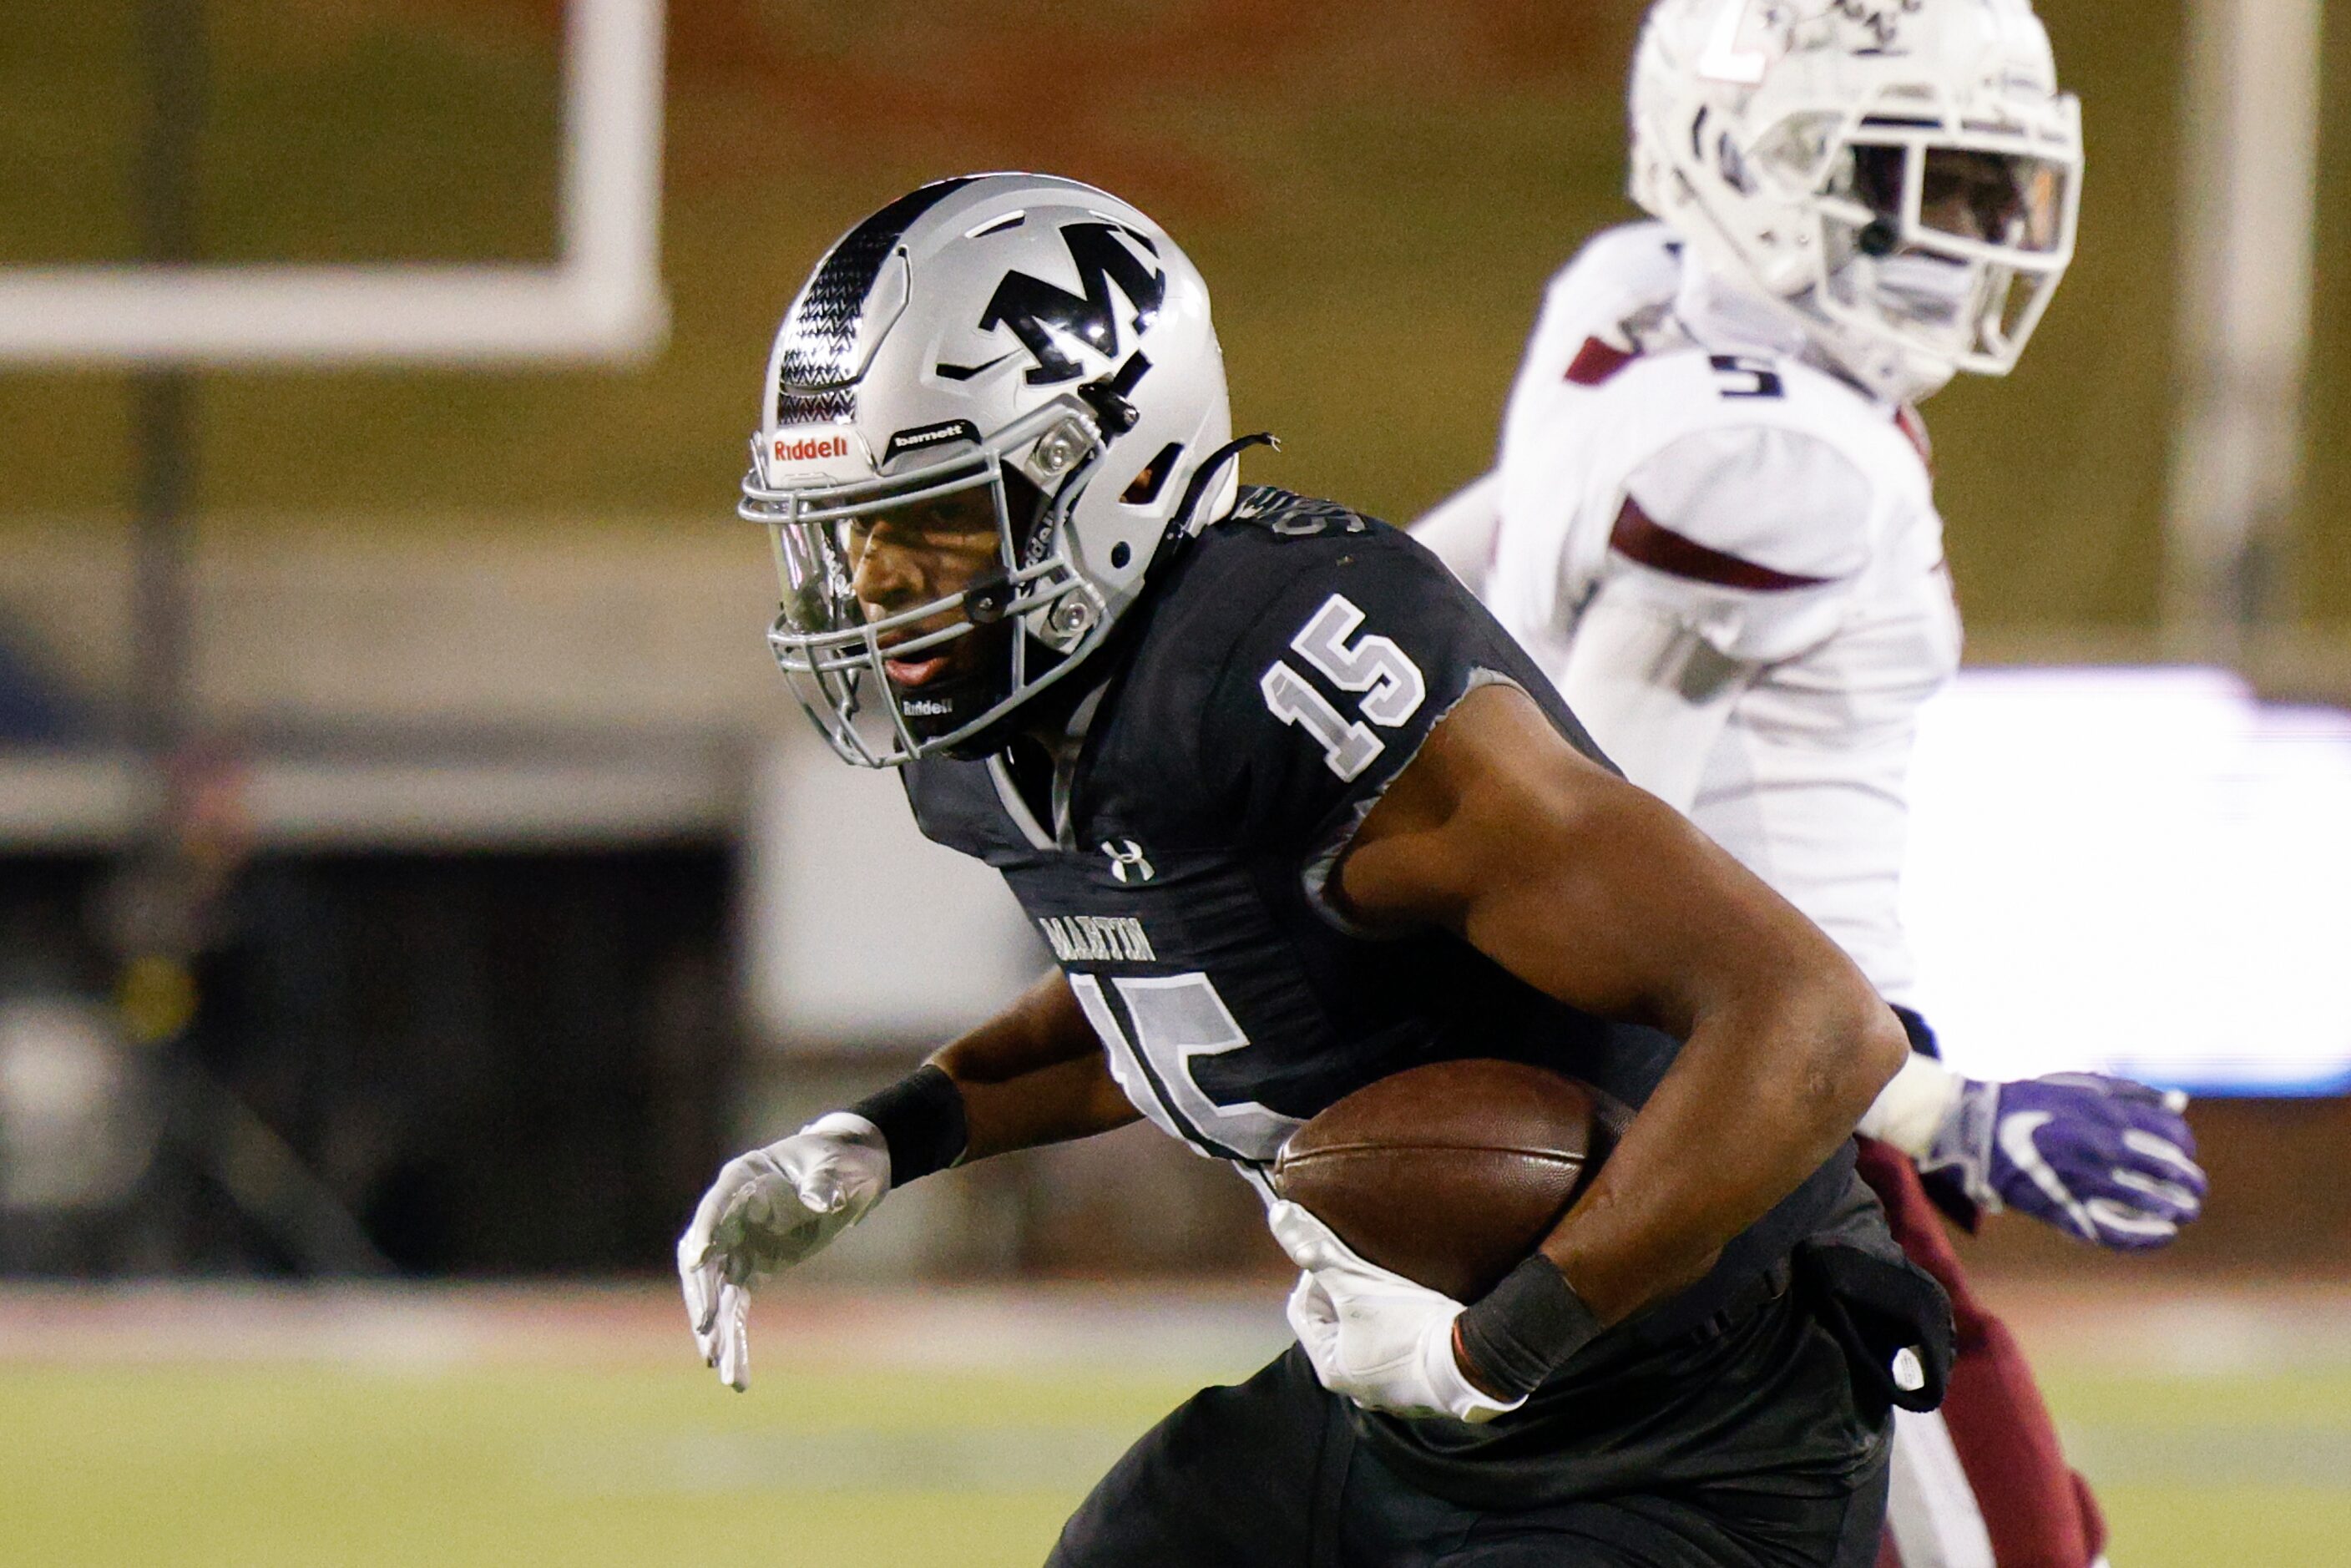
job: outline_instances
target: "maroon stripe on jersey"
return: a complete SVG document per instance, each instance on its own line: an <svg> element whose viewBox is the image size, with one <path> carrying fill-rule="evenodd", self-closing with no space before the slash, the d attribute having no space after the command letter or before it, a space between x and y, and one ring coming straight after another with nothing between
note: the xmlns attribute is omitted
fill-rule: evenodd
<svg viewBox="0 0 2351 1568"><path fill-rule="evenodd" d="M1611 549L1628 559L1670 575L1724 587L1761 591L1780 591L1821 585L1833 580L1782 572L1708 547L1657 524L1628 495L1609 536Z"/></svg>
<svg viewBox="0 0 2351 1568"><path fill-rule="evenodd" d="M1896 408L1895 421L1903 434L1908 439L1922 461L1931 472L1933 465L1932 442L1922 416L1915 405L1905 403Z"/></svg>
<svg viewBox="0 0 2351 1568"><path fill-rule="evenodd" d="M1616 348L1596 338L1587 338L1578 353L1566 371L1564 380L1582 386L1594 386L1604 383L1638 356L1636 352Z"/></svg>

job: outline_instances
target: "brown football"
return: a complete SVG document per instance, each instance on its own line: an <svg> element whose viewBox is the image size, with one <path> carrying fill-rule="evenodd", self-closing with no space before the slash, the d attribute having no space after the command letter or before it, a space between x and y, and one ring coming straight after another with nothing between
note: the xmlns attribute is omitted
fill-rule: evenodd
<svg viewBox="0 0 2351 1568"><path fill-rule="evenodd" d="M1593 1091L1585 1084L1542 1068L1490 1059L1427 1063L1375 1082L1334 1103L1294 1132L1278 1155L1271 1177L1276 1191L1317 1216L1362 1257L1462 1301L1474 1301L1529 1255L1552 1230L1604 1153Z"/></svg>

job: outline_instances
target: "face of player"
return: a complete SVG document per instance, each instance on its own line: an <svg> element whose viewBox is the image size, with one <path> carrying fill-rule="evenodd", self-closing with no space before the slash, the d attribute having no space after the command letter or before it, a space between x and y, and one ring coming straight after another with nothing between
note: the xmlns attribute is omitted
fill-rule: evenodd
<svg viewBox="0 0 2351 1568"><path fill-rule="evenodd" d="M848 528L846 549L853 593L868 623L937 601L956 599L985 579L1001 572L1001 548L998 515L990 489L979 487L910 502L904 507L856 518ZM960 606L951 603L912 625L890 631L882 639L885 670L894 686L907 690L945 684L978 673L997 643L988 627L903 658L887 658L890 649L956 625L966 618Z"/></svg>
<svg viewBox="0 0 2351 1568"><path fill-rule="evenodd" d="M2006 318L2030 306L2036 291L2013 287L2015 273L1994 258L2001 254L2053 253L2064 229L2064 174L2060 166L2032 156L1976 149L1887 145L1855 146L1844 194L1856 199L1881 220L1874 226L1898 237L1888 249L1873 248L1865 232L1855 237L1859 255L1838 281L1885 319L1943 352L1964 353L1978 345L1989 317ZM1915 220L1906 225L1902 217L1915 201Z"/></svg>
<svg viewBox="0 0 2351 1568"><path fill-rule="evenodd" d="M2058 166L2036 158L1966 149L1935 147L1925 151L1920 172L1918 225L1923 230L1956 240L1997 245L2029 252L2046 252L2056 246L2062 220L2064 173ZM1899 222L1907 153L1897 146L1861 147L1855 150L1854 193L1884 218Z"/></svg>
<svg viewBox="0 0 2351 1568"><path fill-rule="evenodd" d="M1936 149L1928 151L1924 162L1920 218L1923 227L1955 237L2043 251L2053 246L2057 224L2058 173L2041 161L1980 152Z"/></svg>

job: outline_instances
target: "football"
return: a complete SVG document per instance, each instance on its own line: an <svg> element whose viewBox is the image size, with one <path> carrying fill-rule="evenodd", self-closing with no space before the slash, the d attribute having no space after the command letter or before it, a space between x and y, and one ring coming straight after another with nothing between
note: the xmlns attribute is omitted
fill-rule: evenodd
<svg viewBox="0 0 2351 1568"><path fill-rule="evenodd" d="M1277 1156L1270 1179L1277 1193L1312 1212L1363 1258L1467 1303L1483 1295L1549 1235L1604 1153L1593 1092L1582 1082L1540 1067L1493 1059L1429 1063L1379 1080L1336 1102L1294 1132Z"/></svg>

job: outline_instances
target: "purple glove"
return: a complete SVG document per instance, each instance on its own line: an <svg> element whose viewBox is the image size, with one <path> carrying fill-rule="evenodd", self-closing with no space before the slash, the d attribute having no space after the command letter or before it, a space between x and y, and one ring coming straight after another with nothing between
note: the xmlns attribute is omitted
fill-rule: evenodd
<svg viewBox="0 0 2351 1568"><path fill-rule="evenodd" d="M1922 1174L1949 1173L1962 1184L1969 1197L1990 1211L2011 1207L2084 1240L2121 1251L2162 1247L2199 1213L2208 1181L2194 1158L2195 1140L2181 1114L2187 1097L2126 1080L2095 1074L2066 1073L2012 1082L1964 1082L1959 1101L1918 1164Z"/></svg>

